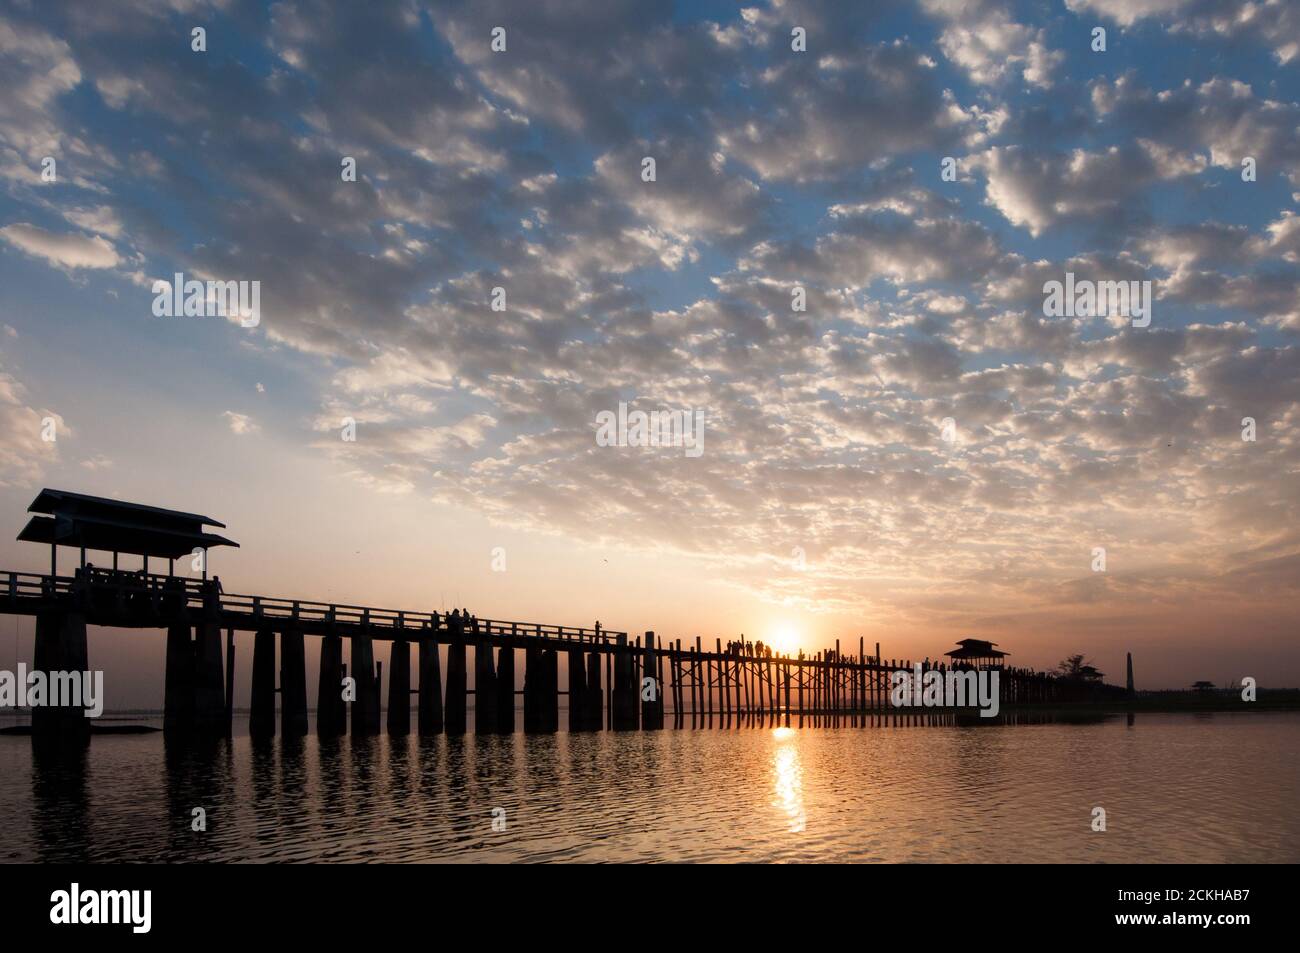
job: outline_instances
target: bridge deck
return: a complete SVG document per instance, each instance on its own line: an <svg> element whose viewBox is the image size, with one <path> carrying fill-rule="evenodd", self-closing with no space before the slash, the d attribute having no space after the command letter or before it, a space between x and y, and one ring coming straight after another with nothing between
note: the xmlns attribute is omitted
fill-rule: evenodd
<svg viewBox="0 0 1300 953"><path fill-rule="evenodd" d="M367 629L373 638L384 640L433 638L442 642L453 636L445 614L220 592L202 580L167 575L95 570L94 575L54 576L47 574L0 571L0 613L36 615L43 609L78 604L91 624L129 628L159 628L178 621L205 621L236 630L251 631L289 627L314 635L346 635L353 630ZM466 623L466 636L503 644L520 638L613 647L622 632L602 629L476 618L473 630Z"/></svg>

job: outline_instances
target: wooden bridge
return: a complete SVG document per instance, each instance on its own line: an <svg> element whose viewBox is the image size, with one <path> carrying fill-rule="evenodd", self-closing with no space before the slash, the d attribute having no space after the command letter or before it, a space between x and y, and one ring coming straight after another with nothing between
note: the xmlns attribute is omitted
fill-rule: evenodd
<svg viewBox="0 0 1300 953"><path fill-rule="evenodd" d="M523 730L547 732L560 728L559 696L568 696L567 727L569 731L657 729L672 727L710 727L810 719L811 724L856 723L860 715L889 713L889 676L914 662L866 654L862 638L854 655L832 650L795 656L756 650L752 642L725 650L720 639L707 651L698 636L692 644L601 629L454 617L443 614L223 593L214 582L154 574L87 570L71 577L0 571L0 612L37 617L36 668L51 671L87 670L86 626L167 629L164 727L169 733L226 734L230 729L234 683L234 632L254 632L250 733L260 737L275 734L275 694L280 694L280 730L291 737L309 731L304 636L321 638L316 732L327 737L348 731L343 638L351 643L351 733L379 732L381 668L374 660L374 641L390 642L387 731L402 735L411 731L409 695L418 694L417 730L425 734L466 732L471 696L475 733L514 732L517 724L516 696L523 694ZM1050 700L1053 679L1009 669L1001 682L1002 705ZM63 734L89 731L78 711L52 731ZM418 651L418 684L411 688L411 646ZM558 655L567 658L567 690L560 689ZM518 652L524 653L523 687L515 687ZM467 649L473 649L474 687L468 684ZM946 669L926 660L921 671ZM279 641L279 688L275 662Z"/></svg>
<svg viewBox="0 0 1300 953"><path fill-rule="evenodd" d="M200 530L209 518L56 491L44 491L32 507L54 516L35 518L18 538L50 543L52 573L0 572L0 612L36 617L34 669L45 672L89 671L87 626L166 629L164 729L170 735L221 736L231 731L235 673L234 632L254 632L250 732L255 738L275 735L276 694L280 694L280 731L287 737L309 732L305 636L321 638L315 728L322 737L347 733L362 735L379 733L382 663L376 665L374 641L390 642L386 728L392 735L411 732L411 694L418 695L416 728L421 734L462 733L468 729L469 697L473 696L474 732L507 733L517 730L516 695L523 695L522 728L529 732L554 732L560 728L559 696L566 695L569 731L662 729L669 713L673 727L699 727L811 719L816 725L889 712L890 675L915 663L868 653L861 638L853 655L836 649L792 657L717 639L711 652L697 636L693 644L600 629L527 623L223 592L217 578L206 579L206 546L236 544ZM1053 700L1059 685L1049 676L1000 667L1000 705ZM33 708L33 737L85 741L90 724L79 708ZM204 554L204 579L147 572L148 555L187 555ZM57 545L81 546L81 563L72 576L57 574ZM113 547L113 569L97 568L86 561L87 539ZM144 557L145 569L117 570L119 545L129 544ZM559 688L559 658L567 661L567 690ZM523 652L523 688L517 687L516 661ZM416 685L412 689L411 646L417 649ZM468 649L473 649L473 687L468 683ZM350 666L343 663L344 638L350 642ZM926 660L921 670L947 670Z"/></svg>

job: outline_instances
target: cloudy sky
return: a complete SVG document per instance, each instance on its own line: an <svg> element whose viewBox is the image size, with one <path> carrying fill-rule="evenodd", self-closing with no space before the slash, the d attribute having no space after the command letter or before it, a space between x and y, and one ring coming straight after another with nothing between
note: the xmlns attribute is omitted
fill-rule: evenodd
<svg viewBox="0 0 1300 953"><path fill-rule="evenodd" d="M1130 649L1143 686L1256 676L1265 684L1300 684L1296 647L1300 580L1300 81L1300 9L1283 0L1137 0L698 3L613 0L328 3L179 0L84 4L7 0L0 18L0 527L11 541L42 484L213 514L244 547L213 557L227 589L418 609L467 605L482 617L588 624L694 639L795 636L805 648L880 640L885 656L934 657L964 636L989 637L1037 668L1082 651L1119 680ZM153 283L179 272L196 279L260 281L260 322L154 315ZM623 402L633 409L703 411L705 451L596 445L596 415ZM1045 316L1043 282L1151 280L1154 318ZM131 634L92 644L96 664L162 663L162 640ZM0 632L0 660L30 652L29 621ZM5 541L5 568L40 569L44 553ZM161 701L158 674L109 702Z"/></svg>

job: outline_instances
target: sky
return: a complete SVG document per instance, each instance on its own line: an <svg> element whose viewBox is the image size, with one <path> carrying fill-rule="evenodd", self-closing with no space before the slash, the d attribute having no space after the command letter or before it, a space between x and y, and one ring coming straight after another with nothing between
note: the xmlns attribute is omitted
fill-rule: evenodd
<svg viewBox="0 0 1300 953"><path fill-rule="evenodd" d="M1119 682L1131 650L1140 688L1255 677L1264 685L1299 685L1300 453L1300 8L1280 0L1141 0L681 3L629 0L320 3L183 0L97 4L5 0L0 26L0 567L40 571L48 554L13 540L42 485L211 514L242 547L212 554L226 590L417 610L466 606L480 617L658 632L662 638L757 639L806 650L880 642L885 658L936 658L961 637L989 638L1035 669L1080 652ZM91 637L91 662L105 668L111 706L161 704L162 635L106 632ZM260 282L259 317L156 315L154 285L179 273L192 280ZM1081 281L1151 281L1150 326L1123 314L1049 315L1043 285L1071 274ZM620 407L703 414L703 450L601 443L597 420ZM30 658L30 620L0 620L0 662Z"/></svg>

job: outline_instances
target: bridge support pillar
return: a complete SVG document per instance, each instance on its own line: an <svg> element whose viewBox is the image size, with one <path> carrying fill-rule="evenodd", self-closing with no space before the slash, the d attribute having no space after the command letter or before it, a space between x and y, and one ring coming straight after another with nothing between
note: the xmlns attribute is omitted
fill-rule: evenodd
<svg viewBox="0 0 1300 953"><path fill-rule="evenodd" d="M377 734L379 729L378 718L378 688L373 655L373 642L369 633L354 634L351 639L351 674L355 681L355 699L352 704L352 734L357 737Z"/></svg>
<svg viewBox="0 0 1300 953"><path fill-rule="evenodd" d="M305 736L308 732L307 697L304 636L301 630L291 628L281 631L280 640L281 731L284 738Z"/></svg>
<svg viewBox="0 0 1300 953"><path fill-rule="evenodd" d="M84 688L84 677L88 670L88 658L85 617L81 613L62 610L45 610L37 614L33 670L45 673L45 702L51 701L55 684L51 676L57 672L76 672ZM85 715L83 705L54 707L47 704L32 707L32 729L33 743L42 745L50 743L75 747L87 744L90 736L90 720Z"/></svg>
<svg viewBox="0 0 1300 953"><path fill-rule="evenodd" d="M440 733L443 729L443 716L441 674L438 644L431 633L419 641L419 714L418 727L420 735L432 735Z"/></svg>
<svg viewBox="0 0 1300 953"><path fill-rule="evenodd" d="M224 737L225 704L221 630L217 623L208 621L195 627L194 657L195 661L194 704L194 725L197 732L206 737Z"/></svg>
<svg viewBox="0 0 1300 953"><path fill-rule="evenodd" d="M633 658L631 649L628 645L626 635L619 634L616 638L617 646L614 653L613 694L613 729L618 730L634 730L638 727L636 706L638 697L634 683Z"/></svg>
<svg viewBox="0 0 1300 953"><path fill-rule="evenodd" d="M641 702L641 722L643 729L655 730L663 728L662 719L663 687L659 680L655 644L655 633L650 631L645 633L644 660L644 677L641 684L635 687ZM645 679L651 680L647 685Z"/></svg>
<svg viewBox="0 0 1300 953"><path fill-rule="evenodd" d="M249 732L252 739L268 739L275 735L275 635L271 629L262 629L255 634L252 670L251 704Z"/></svg>
<svg viewBox="0 0 1300 953"><path fill-rule="evenodd" d="M497 716L497 680L493 664L493 648L486 638L475 644L475 734L495 733Z"/></svg>
<svg viewBox="0 0 1300 953"><path fill-rule="evenodd" d="M228 628L226 632L225 677L225 694L224 733L226 738L231 738L233 734L233 703L235 683L235 651L234 632L233 628Z"/></svg>
<svg viewBox="0 0 1300 953"><path fill-rule="evenodd" d="M585 684L584 710L583 722L585 730L598 731L603 727L603 699L601 670L602 662L602 653L593 652L586 655L587 673Z"/></svg>
<svg viewBox="0 0 1300 953"><path fill-rule="evenodd" d="M511 734L515 729L515 683L514 648L508 645L499 650L496 682L497 704L496 729L498 733Z"/></svg>
<svg viewBox="0 0 1300 953"><path fill-rule="evenodd" d="M410 734L410 645L405 639L395 638L391 646L387 722L387 730L390 735L400 736Z"/></svg>
<svg viewBox="0 0 1300 953"><path fill-rule="evenodd" d="M346 709L342 697L342 638L336 635L327 635L322 638L320 668L318 681L317 734L322 737L335 737L346 733Z"/></svg>
<svg viewBox="0 0 1300 953"><path fill-rule="evenodd" d="M541 649L530 645L525 650L524 703L524 733L533 733L541 730L540 703L540 669Z"/></svg>
<svg viewBox="0 0 1300 953"><path fill-rule="evenodd" d="M568 667L569 671L568 682L568 731L579 732L587 729L586 720L586 675L584 654L581 650L571 649L568 653Z"/></svg>
<svg viewBox="0 0 1300 953"><path fill-rule="evenodd" d="M467 726L467 696L466 647L464 640L456 639L448 645L446 700L444 717L445 729L448 734L464 734Z"/></svg>
<svg viewBox="0 0 1300 953"><path fill-rule="evenodd" d="M193 730L195 695L195 654L190 625L182 623L174 623L167 628L164 712L164 732L169 735L184 735Z"/></svg>
<svg viewBox="0 0 1300 953"><path fill-rule="evenodd" d="M543 649L541 655L542 687L542 697L540 701L541 713L541 730L545 732L557 732L559 723L558 708L558 652L553 649Z"/></svg>

